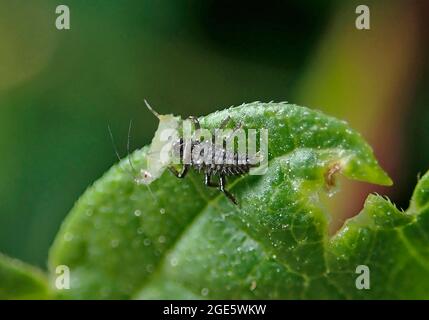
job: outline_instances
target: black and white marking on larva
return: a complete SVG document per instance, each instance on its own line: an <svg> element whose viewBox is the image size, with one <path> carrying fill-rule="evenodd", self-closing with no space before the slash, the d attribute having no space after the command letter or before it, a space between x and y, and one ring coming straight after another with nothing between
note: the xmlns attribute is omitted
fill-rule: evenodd
<svg viewBox="0 0 429 320"><path fill-rule="evenodd" d="M191 169L204 174L204 182L206 186L217 188L226 195L228 199L237 205L238 203L235 197L226 189L227 179L228 176L239 176L248 174L250 169L255 166L259 153L253 157L249 157L247 153L242 153L229 150L226 146L229 140L234 138L234 133L241 128L240 122L232 131L230 135L226 137L222 140L222 144L217 144L215 140L216 135L211 135L211 139L201 141L197 139L187 139L179 138L172 142L172 149L173 157L179 158L182 167L179 172L172 164L167 168L178 178L184 178L189 171ZM192 116L188 118L193 124L195 131L200 130L201 126L199 120ZM220 125L219 129L223 130L232 119L228 116ZM145 101L146 105L151 112L159 118L159 114L153 110L149 104ZM218 177L218 182L212 181L214 177Z"/></svg>

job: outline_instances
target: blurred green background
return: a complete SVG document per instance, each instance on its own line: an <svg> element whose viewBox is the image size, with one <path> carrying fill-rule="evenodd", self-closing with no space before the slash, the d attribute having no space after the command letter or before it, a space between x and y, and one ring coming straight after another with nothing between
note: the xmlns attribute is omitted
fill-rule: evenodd
<svg viewBox="0 0 429 320"><path fill-rule="evenodd" d="M395 181L395 187L383 188L357 183L344 183L343 190L331 203L334 231L346 218L358 213L369 191L388 195L399 207L406 208L419 173L429 170L429 70L428 49L429 5L424 1L400 0L372 1L263 1L189 0L185 1L77 0L62 1L44 0L26 1L0 0L0 251L45 268L48 250L63 219L84 190L116 161L107 129L108 123L112 127L120 153L125 155L128 123L133 118L132 149L140 148L151 141L157 122L143 107L144 97L161 113L203 115L228 106L254 101L287 101L321 110L347 121L369 141L382 165ZM60 31L55 28L55 7L61 4L69 5L71 13L71 30ZM369 5L371 12L371 30L357 30L355 8L360 4Z"/></svg>

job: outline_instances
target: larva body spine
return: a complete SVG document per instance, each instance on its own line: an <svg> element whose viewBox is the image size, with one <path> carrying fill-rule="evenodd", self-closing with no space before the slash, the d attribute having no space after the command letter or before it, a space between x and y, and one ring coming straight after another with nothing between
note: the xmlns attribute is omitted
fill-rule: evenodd
<svg viewBox="0 0 429 320"><path fill-rule="evenodd" d="M190 156L191 154L190 166L197 171L212 176L220 175L227 176L238 176L247 174L252 166L251 162L246 154L242 154L238 152L232 152L223 146L217 145L213 142L209 141L205 141L201 142L197 141L190 141L191 149ZM182 144L183 148L186 149L186 144ZM184 155L182 151L180 155Z"/></svg>

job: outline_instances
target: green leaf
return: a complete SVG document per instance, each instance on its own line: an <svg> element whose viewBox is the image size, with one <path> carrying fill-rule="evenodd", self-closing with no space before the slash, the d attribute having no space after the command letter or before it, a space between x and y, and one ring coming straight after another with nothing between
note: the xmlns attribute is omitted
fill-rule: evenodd
<svg viewBox="0 0 429 320"><path fill-rule="evenodd" d="M332 191L333 175L340 174L352 179L388 185L392 182L377 163L371 149L361 137L344 122L309 109L284 103L252 103L214 113L200 119L204 128L216 128L228 115L236 122L241 122L248 128L266 128L269 132L269 170L264 176L246 176L230 180L228 187L240 202L240 207L235 206L216 190L204 187L201 175L193 172L184 179L178 179L166 171L148 187L134 183L127 158L113 167L80 198L65 221L50 252L49 266L52 271L58 265L68 265L71 271L71 289L60 292L67 298L363 298L402 298L427 297L429 292L429 250L427 246L429 224L428 193L429 177L425 176L418 185L409 210L405 213L399 211L386 199L373 195L369 197L362 212L343 227L337 235L330 239L327 230L329 214L319 199L320 194ZM357 265L369 266L371 286L369 290L358 290L355 285ZM145 167L146 147L131 156L136 168Z"/></svg>
<svg viewBox="0 0 429 320"><path fill-rule="evenodd" d="M345 297L357 298L422 299L429 299L429 248L428 244L429 236L429 171L419 182L414 192L409 209L405 212L399 210L388 200L377 195L370 195L366 201L364 208L359 215L349 220L339 233L330 241L329 250L329 258L331 269L331 277L336 284L341 287ZM349 271L354 266L363 262L371 268L371 289L366 292L353 290L350 280L356 276Z"/></svg>
<svg viewBox="0 0 429 320"><path fill-rule="evenodd" d="M40 271L35 268L15 259L10 258L0 253L0 300L9 299L45 299L49 298L49 291L46 276Z"/></svg>

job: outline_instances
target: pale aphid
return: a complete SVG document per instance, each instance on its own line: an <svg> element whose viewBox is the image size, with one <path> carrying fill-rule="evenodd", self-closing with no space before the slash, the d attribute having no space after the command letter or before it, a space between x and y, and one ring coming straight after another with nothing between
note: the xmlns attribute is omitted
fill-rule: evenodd
<svg viewBox="0 0 429 320"><path fill-rule="evenodd" d="M159 153L154 147L151 147L147 155L147 168L141 168L138 172L135 168L131 159L130 152L130 141L131 135L132 121L130 121L128 131L127 148L128 160L131 170L130 174L132 175L134 181L138 184L142 184L147 187L149 192L156 202L157 201L152 191L149 186L149 184L160 176L165 169L165 167L161 167L158 165ZM161 127L165 127L165 121L170 121L170 116L164 116L157 113L150 107L146 101L145 101L148 108L152 113L160 119L160 125L162 122L163 126ZM108 124L108 129L112 144L116 155L119 161L123 160L120 156L114 140L112 132L110 127ZM152 145L156 146L156 142Z"/></svg>
<svg viewBox="0 0 429 320"><path fill-rule="evenodd" d="M178 140L178 128L181 118L170 114L168 115L160 115L144 100L147 107L159 120L159 124L146 156L146 165L138 170L135 169L130 156L128 156L129 164L134 177L134 181L138 184L148 185L155 180L160 177L165 170L171 163L171 155L172 141ZM108 129L114 150L117 157L120 161L122 160L117 149L110 126L108 124ZM128 155L130 155L130 139L132 124L131 120L128 131L127 150Z"/></svg>
<svg viewBox="0 0 429 320"><path fill-rule="evenodd" d="M136 183L148 185L160 177L165 170L171 163L172 153L171 155L172 142L179 139L178 129L181 118L171 114L167 115L161 115L154 111L145 99L145 103L147 107L159 120L159 124L146 156L146 167L141 168L135 179Z"/></svg>

